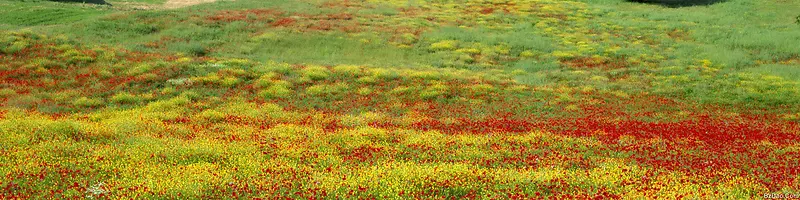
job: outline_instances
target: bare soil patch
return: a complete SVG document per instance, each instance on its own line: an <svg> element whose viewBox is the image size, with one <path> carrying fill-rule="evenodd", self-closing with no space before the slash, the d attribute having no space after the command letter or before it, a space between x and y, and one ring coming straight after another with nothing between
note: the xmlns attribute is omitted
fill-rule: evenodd
<svg viewBox="0 0 800 200"><path fill-rule="evenodd" d="M215 2L217 0L170 0L165 3L163 7L167 9L174 9L196 5L200 4L207 3Z"/></svg>

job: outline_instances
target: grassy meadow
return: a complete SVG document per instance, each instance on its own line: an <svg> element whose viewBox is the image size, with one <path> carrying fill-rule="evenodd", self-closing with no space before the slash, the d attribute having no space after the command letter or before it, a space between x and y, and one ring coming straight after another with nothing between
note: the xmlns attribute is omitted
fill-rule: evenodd
<svg viewBox="0 0 800 200"><path fill-rule="evenodd" d="M28 0L0 0L0 195L0 199L538 199L630 199L751 199L770 194L800 194L800 0L728 0L706 5L682 6L612 0L226 0L211 2L167 0L108 0L106 5Z"/></svg>

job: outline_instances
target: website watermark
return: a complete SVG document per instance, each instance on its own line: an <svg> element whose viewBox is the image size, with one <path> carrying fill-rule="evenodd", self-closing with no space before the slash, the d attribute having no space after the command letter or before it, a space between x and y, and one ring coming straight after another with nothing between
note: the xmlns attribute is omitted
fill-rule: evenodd
<svg viewBox="0 0 800 200"><path fill-rule="evenodd" d="M764 200L765 199L800 199L800 194L782 193L767 193L763 195Z"/></svg>

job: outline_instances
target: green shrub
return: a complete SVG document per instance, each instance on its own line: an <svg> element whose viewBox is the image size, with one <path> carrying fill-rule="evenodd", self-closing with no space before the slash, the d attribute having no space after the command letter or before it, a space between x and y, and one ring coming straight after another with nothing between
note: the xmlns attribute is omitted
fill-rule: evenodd
<svg viewBox="0 0 800 200"><path fill-rule="evenodd" d="M340 65L333 67L333 71L341 75L350 77L362 75L363 71L362 73L361 67L353 65Z"/></svg>
<svg viewBox="0 0 800 200"><path fill-rule="evenodd" d="M24 109L28 109L32 108L38 103L42 101L42 99L33 95L16 95L18 96L13 96L9 98L6 105L13 107Z"/></svg>
<svg viewBox="0 0 800 200"><path fill-rule="evenodd" d="M185 52L189 54L189 55L200 56L204 56L208 54L209 52L209 48L205 47L204 45L198 44L194 44L187 46L187 47Z"/></svg>
<svg viewBox="0 0 800 200"><path fill-rule="evenodd" d="M12 96L17 94L15 90L8 88L2 88L4 89L0 89L0 98L3 98Z"/></svg>
<svg viewBox="0 0 800 200"><path fill-rule="evenodd" d="M135 95L125 92L120 92L111 97L111 101L115 103L122 104L131 104L140 102L142 99L139 97L138 97Z"/></svg>
<svg viewBox="0 0 800 200"><path fill-rule="evenodd" d="M448 51L455 50L458 46L458 41L454 40L443 40L445 41L441 41L431 44L429 48L433 51Z"/></svg>
<svg viewBox="0 0 800 200"><path fill-rule="evenodd" d="M190 100L196 100L203 96L202 95L197 93L197 92L190 90L189 91L185 91L180 94L181 97L184 97Z"/></svg>
<svg viewBox="0 0 800 200"><path fill-rule="evenodd" d="M373 93L373 89L366 87L362 87L357 90L357 94L364 96L369 95Z"/></svg>
<svg viewBox="0 0 800 200"><path fill-rule="evenodd" d="M175 97L171 99L165 100L161 100L149 103L145 108L149 111L166 112L178 109L190 103L191 103L191 99L192 98L186 97L190 95L180 95L182 96Z"/></svg>
<svg viewBox="0 0 800 200"><path fill-rule="evenodd" d="M232 87L236 85L240 82L240 79L236 77L226 77L220 81L220 84L225 87Z"/></svg>
<svg viewBox="0 0 800 200"><path fill-rule="evenodd" d="M497 90L495 87L489 84L480 84L478 85L474 85L469 87L469 90L473 95L480 96L490 95L496 92Z"/></svg>
<svg viewBox="0 0 800 200"><path fill-rule="evenodd" d="M373 68L375 69L371 69L370 71L373 77L375 77L377 79L388 80L392 80L397 78L400 77L399 73L395 70L390 69L378 68Z"/></svg>
<svg viewBox="0 0 800 200"><path fill-rule="evenodd" d="M316 81L323 80L327 79L330 75L330 70L324 67L320 66L309 66L302 70L302 72L303 76Z"/></svg>
<svg viewBox="0 0 800 200"><path fill-rule="evenodd" d="M254 66L253 71L261 73L266 73L273 72L281 74L287 75L293 72L293 68L290 64L286 63L280 63L273 61L268 61L266 64L262 65Z"/></svg>
<svg viewBox="0 0 800 200"><path fill-rule="evenodd" d="M796 18L796 19L795 23L798 24L800 24L800 16L799 14Z"/></svg>
<svg viewBox="0 0 800 200"><path fill-rule="evenodd" d="M411 90L412 92L412 88L405 86L398 86L392 89L392 90L388 92L388 94L393 95L401 95L409 93Z"/></svg>
<svg viewBox="0 0 800 200"><path fill-rule="evenodd" d="M67 138L80 139L82 132L81 126L79 123L72 121L57 121L45 127L45 133L44 134L48 135L53 134L49 137L62 138ZM40 135L41 139L46 139L44 140L51 139L46 136Z"/></svg>
<svg viewBox="0 0 800 200"><path fill-rule="evenodd" d="M214 110L210 109L202 112L198 115L203 119L212 122L219 122L225 119L226 115L227 114Z"/></svg>
<svg viewBox="0 0 800 200"><path fill-rule="evenodd" d="M349 114L351 115L346 115L341 117L341 124L345 126L346 127L353 127L366 126L370 123L374 122L378 122L385 121L387 117L385 114L373 112L362 112L361 114L355 115Z"/></svg>
<svg viewBox="0 0 800 200"><path fill-rule="evenodd" d="M280 98L285 98L289 97L292 93L293 91L286 86L287 85L279 84L275 84L260 92L257 94L260 96L267 99Z"/></svg>
<svg viewBox="0 0 800 200"><path fill-rule="evenodd" d="M179 44L175 44L174 47L177 51L185 53L192 56L197 56L199 57L208 55L210 53L210 49L205 45L201 43L197 42L190 42L192 43Z"/></svg>
<svg viewBox="0 0 800 200"><path fill-rule="evenodd" d="M366 77L362 77L356 80L356 82L363 84L373 84L377 82L377 81L374 77L368 76Z"/></svg>
<svg viewBox="0 0 800 200"><path fill-rule="evenodd" d="M324 85L316 85L306 88L306 94L317 96L325 96L338 95L342 93L347 90L348 86L346 84L342 84L330 85L326 84Z"/></svg>
<svg viewBox="0 0 800 200"><path fill-rule="evenodd" d="M77 98L74 102L73 100L73 105L79 107L94 107L99 106L103 104L103 101L100 99L94 98L82 97L78 99Z"/></svg>
<svg viewBox="0 0 800 200"><path fill-rule="evenodd" d="M134 67L128 69L125 73L127 75L133 76L143 74L152 70L153 70L153 67L151 65L147 64L139 64Z"/></svg>
<svg viewBox="0 0 800 200"><path fill-rule="evenodd" d="M448 88L446 85L440 84L434 84L430 86L421 91L419 95L420 98L428 100L438 98L443 95L447 92Z"/></svg>
<svg viewBox="0 0 800 200"><path fill-rule="evenodd" d="M275 76L273 75L277 75L273 72L271 72L269 73L264 75L254 81L253 86L256 88L266 88L272 85L273 84L273 80L272 80Z"/></svg>

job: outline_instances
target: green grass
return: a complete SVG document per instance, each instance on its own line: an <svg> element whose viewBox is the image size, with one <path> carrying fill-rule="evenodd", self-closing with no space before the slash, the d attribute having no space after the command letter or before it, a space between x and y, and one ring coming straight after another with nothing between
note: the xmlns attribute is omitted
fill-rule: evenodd
<svg viewBox="0 0 800 200"><path fill-rule="evenodd" d="M773 64L768 65L763 65L758 67L745 69L741 71L757 74L762 74L781 77L787 80L796 81L800 82L800 65L791 65Z"/></svg>
<svg viewBox="0 0 800 200"><path fill-rule="evenodd" d="M575 21L560 25L557 29L576 29L560 33L549 33L537 25L547 17L518 17L502 14L489 15L484 20L507 26L487 26L461 27L451 24L434 25L423 17L406 19L393 3L366 3L363 8L331 7L322 6L325 0L283 1L223 1L172 10L128 11L121 9L71 3L0 1L7 9L0 11L0 28L10 30L23 28L67 37L89 45L109 45L142 52L160 53L229 58L243 58L262 62L273 61L302 64L329 65L346 64L401 67L428 66L465 69L476 71L499 68L513 74L518 82L536 86L563 84L574 86L641 91L638 86L647 84L647 71L655 68L696 65L699 60L708 60L724 71L714 76L737 72L777 75L773 71L792 71L788 67L776 67L771 64L800 57L800 49L790 41L800 41L800 26L794 23L800 3L767 1L757 3L743 0L733 0L705 6L673 7L634 3L623 0L584 0L589 11L585 19L594 22L579 26ZM269 24L278 19L295 16L337 14L341 13L389 17L375 19L374 25L407 25L424 29L420 34L395 34L383 32L343 33L336 31L303 31L296 28L273 27ZM585 74L558 62L597 55L626 62L627 71L609 72L590 70ZM254 21L210 22L207 18L218 15L217 11L239 11L245 9L277 9L283 13ZM569 33L588 29L597 34L588 38L593 49L578 52L581 47L563 42L575 37ZM689 95L675 98L699 99L716 98L726 102L742 102L739 92L723 93L702 93L708 97ZM696 78L689 82L672 83L674 87L692 88L707 79ZM736 91L736 80L726 79L719 81L732 83L717 85L721 91ZM668 75L692 76L693 71L673 70ZM158 4L164 1L120 1L115 3L141 3ZM789 102L790 96L780 96L765 101ZM407 2L399 7L423 6L423 1ZM712 90L690 89L692 94ZM286 94L277 87L272 95ZM636 77L614 82L615 77ZM631 44L634 39L641 39L644 44ZM797 79L778 74L791 82ZM599 35L605 32L614 35L610 37ZM618 48L610 53L605 51Z"/></svg>
<svg viewBox="0 0 800 200"><path fill-rule="evenodd" d="M343 35L334 34L326 35L292 33L286 33L276 38L253 41L240 44L231 44L223 46L223 51L218 54L224 56L236 56L250 58L263 61L272 60L294 63L302 63L332 65L339 64L353 64L383 66L414 66L433 61L432 57L420 52L410 51L385 44L364 43L359 41L347 38Z"/></svg>
<svg viewBox="0 0 800 200"><path fill-rule="evenodd" d="M80 22L51 27L38 27L41 31L65 35L85 43L104 45L118 45L125 48L145 52L160 52L181 53L194 56L214 56L247 58L262 61L274 60L295 63L324 64L336 64L345 63L352 64L414 66L429 62L433 59L423 53L405 50L378 41L366 43L342 34L306 34L275 30L267 33L282 36L275 38L258 38L257 29L253 29L254 24L249 24L238 22L222 24L213 24L203 23L201 19L191 18L197 15L208 16L210 12L203 10L207 5L200 5L184 11L158 10L111 13L107 15L84 19ZM276 2L239 1L235 4L224 2L214 3L214 9L235 9L253 7L294 9L301 10L307 8L303 6ZM39 24L10 24L6 26L14 27L21 25L32 27ZM264 26L267 22L257 22L255 26ZM159 48L148 45L154 43L160 43ZM178 23L184 20L192 20L192 23Z"/></svg>
<svg viewBox="0 0 800 200"><path fill-rule="evenodd" d="M6 1L0 1L0 5L3 9L0 10L0 25L11 26L18 26L25 27L43 25L68 24L100 16L110 12L105 7L74 4L70 4L50 2L28 2Z"/></svg>
<svg viewBox="0 0 800 200"><path fill-rule="evenodd" d="M490 45L508 44L514 53L519 53L526 50L531 50L543 52L553 51L553 40L542 35L536 34L537 29L529 24L521 23L509 30L492 30L483 28L469 29L464 29L456 27L444 27L423 35L422 39L434 42L446 40L456 40L464 42L473 42Z"/></svg>
<svg viewBox="0 0 800 200"><path fill-rule="evenodd" d="M741 67L754 64L744 60L780 60L800 56L800 50L797 45L787 41L800 41L800 27L793 23L798 10L800 10L800 1L785 2L767 1L761 2L734 0L719 3L709 6L703 6L676 8L669 8L631 3L621 2L621 0L607 0L605 1L588 1L604 7L610 2L615 2L626 9L615 9L614 12L620 12L622 17L631 16L641 16L648 19L657 21L659 24L643 24L641 25L660 26L686 30L689 34L689 41L685 42L690 46L699 45L703 53L698 54L692 53L701 57L712 57L714 61L726 63L731 67ZM618 21L626 21L626 18L619 18Z"/></svg>

